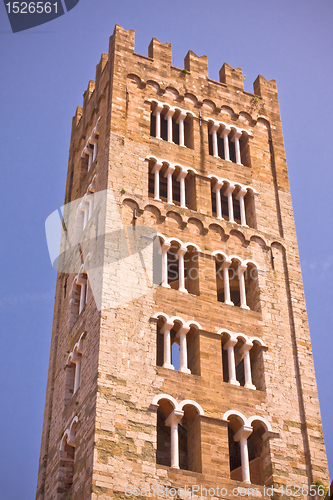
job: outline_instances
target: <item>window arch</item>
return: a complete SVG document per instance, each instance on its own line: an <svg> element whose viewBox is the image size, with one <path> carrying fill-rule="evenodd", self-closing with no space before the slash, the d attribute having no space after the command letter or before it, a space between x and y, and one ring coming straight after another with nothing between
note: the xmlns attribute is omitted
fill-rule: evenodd
<svg viewBox="0 0 333 500"><path fill-rule="evenodd" d="M222 351L222 360L223 380L233 385L242 386L249 389L257 390L264 390L262 350L265 346L264 342L257 337L249 337L241 333L232 333L226 329L222 329L217 332L221 335Z"/></svg>
<svg viewBox="0 0 333 500"><path fill-rule="evenodd" d="M257 264L249 260L244 261L236 256L227 256L222 252L216 251L211 254L215 257L216 265L217 300L228 305L234 305L246 309L260 311L260 294L258 278L258 269Z"/></svg>
<svg viewBox="0 0 333 500"><path fill-rule="evenodd" d="M191 111L185 110L169 105L170 104L160 102L155 99L150 99L151 105L150 135L157 138L185 147L193 149L194 148L193 127L193 119L194 115Z"/></svg>
<svg viewBox="0 0 333 500"><path fill-rule="evenodd" d="M66 493L71 488L73 484L74 472L75 456L76 440L76 427L78 422L78 418L76 415L72 420L69 426L66 430L61 440L60 447L60 458L59 481L59 487Z"/></svg>
<svg viewBox="0 0 333 500"><path fill-rule="evenodd" d="M165 394L154 397L153 406L157 411L157 438L156 461L159 464L169 466L175 469L179 469L190 470L196 472L201 472L201 445L198 415L204 415L202 408L195 402L191 400L185 400L178 404L173 398Z"/></svg>
<svg viewBox="0 0 333 500"><path fill-rule="evenodd" d="M72 350L68 356L66 366L66 377L65 400L65 406L71 400L72 396L76 393L80 386L81 380L81 366L83 347L83 340L86 336L86 332L81 334L81 335L78 341L74 346Z"/></svg>
<svg viewBox="0 0 333 500"><path fill-rule="evenodd" d="M266 431L271 431L271 427L265 418L256 415L247 419L244 415L237 411L229 410L224 414L223 419L228 422L229 461L230 469L230 478L242 482L263 485L267 485L270 477L270 467L266 467L270 462L270 456L268 438Z"/></svg>
<svg viewBox="0 0 333 500"><path fill-rule="evenodd" d="M162 286L175 289L185 293L191 293L195 295L199 295L199 256L200 248L195 244L190 242L183 244L178 238L165 238L161 235L158 235L161 242L162 256Z"/></svg>
<svg viewBox="0 0 333 500"><path fill-rule="evenodd" d="M89 171L93 163L96 159L98 152L98 147L99 131L100 133L99 126L99 122L100 118L98 118L96 124L82 151L81 156L83 159L87 171Z"/></svg>
<svg viewBox="0 0 333 500"><path fill-rule="evenodd" d="M194 184L193 175L197 173L192 167L186 167L177 163L173 163L151 156L145 158L149 163L148 192L148 196L157 201L161 201L178 206L183 208L195 209Z"/></svg>
<svg viewBox="0 0 333 500"><path fill-rule="evenodd" d="M199 358L199 347L196 338L197 331L202 329L199 323L190 320L186 322L180 317L174 316L170 318L165 313L157 313L152 317L157 319L157 365L171 370L175 369L172 348L174 344L179 345L179 371L185 373L199 374L198 360Z"/></svg>
<svg viewBox="0 0 333 500"><path fill-rule="evenodd" d="M90 254L88 254L85 260L85 263L81 265L79 273L75 277L73 281L70 297L70 329L74 325L79 316L85 307L88 300L88 281L87 266L90 259Z"/></svg>
<svg viewBox="0 0 333 500"><path fill-rule="evenodd" d="M208 119L208 136L209 154L215 157L219 158L239 164L239 165L250 166L249 141L249 134L246 130L224 124L225 123Z"/></svg>
<svg viewBox="0 0 333 500"><path fill-rule="evenodd" d="M232 183L231 181L211 175L207 176L211 179L211 188L212 210L213 214L220 220L227 220L233 223L239 224L245 227L256 227L254 204L254 195L257 194L252 187L243 185L238 183Z"/></svg>

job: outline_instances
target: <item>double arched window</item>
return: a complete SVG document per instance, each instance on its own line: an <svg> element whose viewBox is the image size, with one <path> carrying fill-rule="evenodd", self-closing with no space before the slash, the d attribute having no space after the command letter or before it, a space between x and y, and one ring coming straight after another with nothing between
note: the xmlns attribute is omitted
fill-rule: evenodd
<svg viewBox="0 0 333 500"><path fill-rule="evenodd" d="M267 484L267 479L269 479L269 475L267 471L267 464L270 458L268 439L265 439L265 433L272 431L270 424L265 418L256 415L247 418L241 413L235 410L229 410L223 415L223 420L228 422L229 460L230 468L230 478L234 480L242 481L246 483L261 484Z"/></svg>
<svg viewBox="0 0 333 500"><path fill-rule="evenodd" d="M156 463L176 469L190 470L196 472L201 472L201 460L200 447L201 443L200 436L200 426L198 416L205 415L200 405L194 401L190 400L185 400L179 403L171 396L163 394L154 397L152 408L157 410L157 440Z"/></svg>

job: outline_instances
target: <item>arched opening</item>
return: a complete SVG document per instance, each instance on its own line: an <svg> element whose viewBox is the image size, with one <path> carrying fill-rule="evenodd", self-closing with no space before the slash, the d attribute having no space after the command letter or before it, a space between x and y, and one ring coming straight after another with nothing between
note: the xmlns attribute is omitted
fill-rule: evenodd
<svg viewBox="0 0 333 500"><path fill-rule="evenodd" d="M170 467L171 465L171 427L166 425L166 420L171 413L174 409L169 400L163 399L159 401L159 406L157 412L157 440L156 459L156 463L162 465Z"/></svg>
<svg viewBox="0 0 333 500"><path fill-rule="evenodd" d="M263 348L258 341L253 341L253 346L249 352L250 356L252 379L252 381L258 391L259 390L264 391L266 387L265 385L264 370Z"/></svg>
<svg viewBox="0 0 333 500"><path fill-rule="evenodd" d="M254 311L261 312L260 297L260 291L259 287L258 272L256 266L252 263L248 263L247 268L244 275L245 282L246 296L246 301L249 308Z"/></svg>
<svg viewBox="0 0 333 500"><path fill-rule="evenodd" d="M179 451L180 469L188 470L196 472L202 472L201 454L200 423L198 418L198 410L193 406L189 404L184 406L183 411L184 411L184 415L179 424Z"/></svg>
<svg viewBox="0 0 333 500"><path fill-rule="evenodd" d="M242 423L239 417L235 415L231 415L228 420L228 436L229 456L229 460L230 478L234 480L242 481L242 471L241 452L240 445L239 441L235 441L234 437L241 428L242 427Z"/></svg>
<svg viewBox="0 0 333 500"><path fill-rule="evenodd" d="M269 445L269 440L264 441L263 436L267 430L261 421L252 421L253 432L248 439L249 462L251 483L259 485L267 485L271 474L271 465Z"/></svg>
<svg viewBox="0 0 333 500"><path fill-rule="evenodd" d="M229 304L229 300L235 306L240 307L240 291L239 287L238 274L237 274L239 263L236 259L232 259L230 264L227 263L222 255L216 255L216 271L217 293L217 301ZM226 292L226 287L230 295L230 299L227 298L225 294ZM227 277L228 283L224 283Z"/></svg>
<svg viewBox="0 0 333 500"><path fill-rule="evenodd" d="M190 294L199 295L199 254L197 248L194 246L189 244L187 247L187 251L184 257L185 282L185 287Z"/></svg>
<svg viewBox="0 0 333 500"><path fill-rule="evenodd" d="M170 247L167 252L167 271L168 281L167 281L171 288L175 289L179 289L179 264L178 260L177 253L181 245L177 242L173 241Z"/></svg>

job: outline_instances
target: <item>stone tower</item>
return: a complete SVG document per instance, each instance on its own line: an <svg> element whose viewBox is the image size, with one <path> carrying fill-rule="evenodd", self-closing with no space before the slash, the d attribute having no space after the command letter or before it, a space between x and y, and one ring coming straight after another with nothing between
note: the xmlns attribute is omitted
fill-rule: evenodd
<svg viewBox="0 0 333 500"><path fill-rule="evenodd" d="M238 496L277 498L304 495L316 479L328 484L328 473L303 290L275 81L258 76L254 84L254 94L244 91L242 69L223 64L217 81L208 78L207 58L188 51L183 70L172 65L171 44L152 39L147 57L134 53L134 31L116 27L110 39L109 54L103 53L97 68L95 81L90 81L72 122L65 204L73 204L74 224L64 215L63 250L71 238L68 224L74 226L75 239L72 256L60 255L37 492L37 500L70 500L197 496L231 499ZM134 239L147 249L146 263L142 264L145 249L133 250ZM114 263L122 260L121 266L115 271Z"/></svg>

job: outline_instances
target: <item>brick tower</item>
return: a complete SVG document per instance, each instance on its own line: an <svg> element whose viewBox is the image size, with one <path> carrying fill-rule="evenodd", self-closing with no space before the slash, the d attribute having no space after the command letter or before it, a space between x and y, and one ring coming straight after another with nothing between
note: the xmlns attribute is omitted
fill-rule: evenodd
<svg viewBox="0 0 333 500"><path fill-rule="evenodd" d="M183 70L172 65L171 44L152 39L147 57L134 53L134 31L116 26L107 54L103 53L97 68L95 81L90 81L82 104L73 118L65 203L75 203L76 257L78 267L58 268L53 328L36 500L116 499L176 496L166 488L185 489L176 494L231 499L245 491L248 497L304 496L315 480L328 484L328 474L306 312L275 81L258 76L254 84L254 94L244 91L242 69L223 64L217 81L208 78L207 57L188 52ZM157 287L147 278L147 289L140 289L140 280L149 270L131 250L131 239L140 234L140 241L154 241L151 256L162 268ZM131 268L125 262L119 277L110 264L116 243L137 263ZM99 271L90 262L95 247L82 244L82 235L89 232L89 239L102 242ZM107 192L111 197L96 197ZM152 236L143 235L145 227Z"/></svg>

